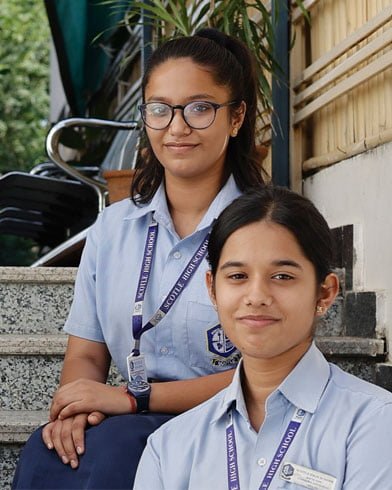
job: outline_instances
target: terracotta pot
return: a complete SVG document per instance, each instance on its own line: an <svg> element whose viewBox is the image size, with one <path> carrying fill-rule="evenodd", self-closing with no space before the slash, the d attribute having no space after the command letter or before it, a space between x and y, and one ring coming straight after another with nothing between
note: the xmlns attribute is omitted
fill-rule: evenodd
<svg viewBox="0 0 392 490"><path fill-rule="evenodd" d="M260 159L260 163L262 163L267 156L269 151L269 146L265 145L256 145L256 150L258 155Z"/></svg>
<svg viewBox="0 0 392 490"><path fill-rule="evenodd" d="M108 170L103 172L103 178L107 181L109 196L109 204L116 202L125 198L130 197L130 188L134 171L135 170Z"/></svg>
<svg viewBox="0 0 392 490"><path fill-rule="evenodd" d="M109 196L109 205L120 200L130 197L130 188L134 171L134 170L126 169L128 170L107 170L103 172L103 178L107 181ZM260 164L265 159L269 151L269 147L265 145L257 145L257 152L260 158Z"/></svg>

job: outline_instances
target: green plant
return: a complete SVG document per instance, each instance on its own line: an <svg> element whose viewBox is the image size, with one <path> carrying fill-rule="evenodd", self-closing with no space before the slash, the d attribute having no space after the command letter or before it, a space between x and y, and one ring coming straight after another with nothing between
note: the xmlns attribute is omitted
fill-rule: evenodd
<svg viewBox="0 0 392 490"><path fill-rule="evenodd" d="M1 3L0 14L0 173L12 170L29 170L37 163L42 162L46 158L44 142L47 130L47 121L49 114L49 46L50 37L49 28L43 3L35 0L9 0Z"/></svg>
<svg viewBox="0 0 392 490"><path fill-rule="evenodd" d="M4 235L0 235L0 266L28 266L37 259L37 246L32 240L18 236Z"/></svg>

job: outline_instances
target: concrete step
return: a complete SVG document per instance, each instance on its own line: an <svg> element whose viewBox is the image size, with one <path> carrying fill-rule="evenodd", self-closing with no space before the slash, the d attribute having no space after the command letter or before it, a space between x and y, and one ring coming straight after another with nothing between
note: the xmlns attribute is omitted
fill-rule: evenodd
<svg viewBox="0 0 392 490"><path fill-rule="evenodd" d="M3 490L10 490L12 481L20 451L31 433L39 426L47 422L48 416L47 411L15 410L0 410L0 488Z"/></svg>
<svg viewBox="0 0 392 490"><path fill-rule="evenodd" d="M0 410L0 444L16 444L25 443L32 432L41 425L45 424L48 420L48 410Z"/></svg>
<svg viewBox="0 0 392 490"><path fill-rule="evenodd" d="M0 368L1 378L0 395L1 407L5 409L26 410L36 410L47 409L50 403L52 395L58 385L67 338L62 334L33 334L29 335L13 334L2 334L0 338Z"/></svg>
<svg viewBox="0 0 392 490"><path fill-rule="evenodd" d="M379 381L380 377L378 368L386 358L386 344L385 339L366 338L346 336L316 336L316 344L320 349L328 360L336 364L344 370L359 377L369 382L382 385Z"/></svg>
<svg viewBox="0 0 392 490"><path fill-rule="evenodd" d="M364 338L347 336L316 336L316 344L323 353L328 357L333 356L339 358L343 358L347 357L354 358L359 357L378 358L385 355L385 340L383 339Z"/></svg>
<svg viewBox="0 0 392 490"><path fill-rule="evenodd" d="M74 284L77 268L39 268L17 267L0 267L0 334L33 333L52 334L60 332L63 326L69 310L73 295Z"/></svg>
<svg viewBox="0 0 392 490"><path fill-rule="evenodd" d="M0 338L0 377L1 381L0 392L0 401L2 409L29 410L42 410L47 409L51 401L52 396L58 385L67 341L67 336L63 334L2 334ZM109 383L118 384L124 381L116 369L112 366L109 375Z"/></svg>
<svg viewBox="0 0 392 490"><path fill-rule="evenodd" d="M2 409L29 410L43 410L48 408L54 391L58 385L66 343L66 335L0 335L0 369L1 375L0 400ZM385 361L385 343L383 339L368 339L353 337L328 337L317 337L316 342L323 353L333 362L369 381L374 382L375 373L373 368L377 362ZM109 383L116 384L124 381L112 366Z"/></svg>

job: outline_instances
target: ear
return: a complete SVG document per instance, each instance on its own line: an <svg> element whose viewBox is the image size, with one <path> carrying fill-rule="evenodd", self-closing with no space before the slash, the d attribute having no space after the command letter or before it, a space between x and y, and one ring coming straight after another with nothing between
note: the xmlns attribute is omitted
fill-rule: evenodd
<svg viewBox="0 0 392 490"><path fill-rule="evenodd" d="M320 287L318 297L316 308L316 315L320 316L324 315L329 308L333 303L339 291L339 280L336 274L330 272L326 277Z"/></svg>
<svg viewBox="0 0 392 490"><path fill-rule="evenodd" d="M236 110L232 112L231 119L231 123L232 131L231 136L235 137L237 134L243 123L246 111L246 103L242 100L240 105Z"/></svg>
<svg viewBox="0 0 392 490"><path fill-rule="evenodd" d="M216 303L215 292L213 275L212 274L211 270L208 270L206 273L206 283L208 291L212 303L215 307Z"/></svg>

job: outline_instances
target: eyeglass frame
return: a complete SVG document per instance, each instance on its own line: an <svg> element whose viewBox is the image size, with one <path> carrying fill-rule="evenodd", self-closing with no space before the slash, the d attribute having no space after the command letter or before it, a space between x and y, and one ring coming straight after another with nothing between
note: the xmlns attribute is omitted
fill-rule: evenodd
<svg viewBox="0 0 392 490"><path fill-rule="evenodd" d="M236 100L220 104L208 101L191 101L184 105L173 105L163 102L157 101L155 102L153 101L141 104L137 107L140 112L143 123L149 128L157 131L164 130L168 128L172 122L174 118L176 109L180 109L182 112L182 117L184 121L191 129L200 130L207 129L215 122L217 110L222 107L226 107L232 105L241 103L237 100ZM202 128L196 128L189 124L184 115L184 111L187 106L195 103L203 103L208 104L212 106L214 110L214 115L213 119L209 125ZM148 125L145 120L143 116L143 112L148 104L162 104L170 108L172 112L171 117L167 125L162 128L155 128Z"/></svg>

